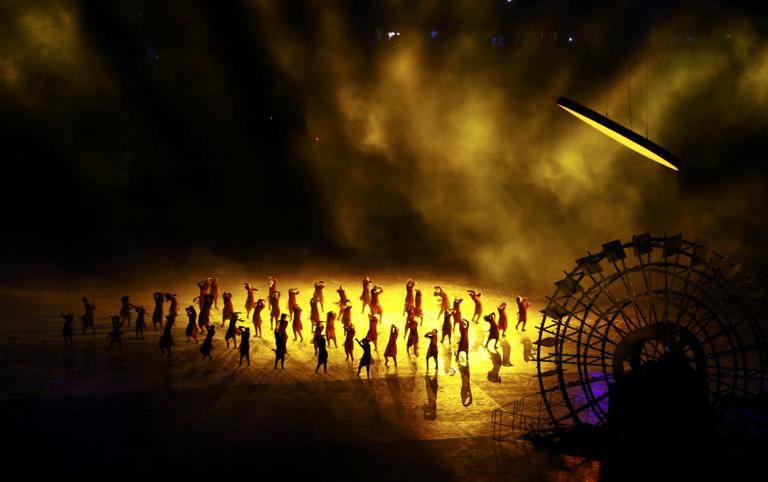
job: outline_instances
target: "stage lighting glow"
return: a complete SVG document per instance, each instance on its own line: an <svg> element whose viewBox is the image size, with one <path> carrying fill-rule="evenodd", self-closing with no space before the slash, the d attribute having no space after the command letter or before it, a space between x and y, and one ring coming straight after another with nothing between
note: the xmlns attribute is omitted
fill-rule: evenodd
<svg viewBox="0 0 768 482"><path fill-rule="evenodd" d="M680 161L673 155L653 142L629 129L568 98L561 97L556 101L559 106L584 122L616 141L642 155L658 163L675 171L679 170Z"/></svg>

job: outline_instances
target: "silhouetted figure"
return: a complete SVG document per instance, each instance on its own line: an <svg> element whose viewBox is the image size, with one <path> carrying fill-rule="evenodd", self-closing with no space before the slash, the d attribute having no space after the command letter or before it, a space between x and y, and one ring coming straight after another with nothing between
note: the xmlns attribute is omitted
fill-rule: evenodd
<svg viewBox="0 0 768 482"><path fill-rule="evenodd" d="M372 360L370 344L368 338L364 338L361 340L356 340L357 342L363 350L363 354L361 358L359 363L357 375L359 376L362 368L365 367L366 369L367 377L370 378L370 365Z"/></svg>
<svg viewBox="0 0 768 482"><path fill-rule="evenodd" d="M382 292L383 294L383 288L378 286L374 285L371 290L370 312L377 315L381 318L383 315L383 309L379 297Z"/></svg>
<svg viewBox="0 0 768 482"><path fill-rule="evenodd" d="M523 345L523 357L525 362L529 362L532 358L532 344L530 340L526 335L521 338L521 342Z"/></svg>
<svg viewBox="0 0 768 482"><path fill-rule="evenodd" d="M455 332L456 326L460 326L462 318L461 310L460 306L464 299L459 298L455 298L453 304L452 312L453 316L453 329Z"/></svg>
<svg viewBox="0 0 768 482"><path fill-rule="evenodd" d="M232 298L232 292L224 291L222 295L223 304L222 315L222 320L221 324L222 328L231 318L233 312L234 314L234 308ZM245 305L248 305L247 301ZM246 308L247 310L250 308Z"/></svg>
<svg viewBox="0 0 768 482"><path fill-rule="evenodd" d="M300 338L300 342L304 343L303 342L303 335L302 333L303 327L301 319L301 314L302 310L297 304L293 309L292 329L294 336L294 341L298 340L297 339L297 334Z"/></svg>
<svg viewBox="0 0 768 482"><path fill-rule="evenodd" d="M213 340L215 333L215 326L211 324L203 325L206 330L206 336L200 348L200 352L203 359L208 358L209 360L213 360L211 355L213 348Z"/></svg>
<svg viewBox="0 0 768 482"><path fill-rule="evenodd" d="M287 310L292 321L295 312L295 308L299 306L298 304L297 297L300 292L297 288L290 288L288 292Z"/></svg>
<svg viewBox="0 0 768 482"><path fill-rule="evenodd" d="M374 313L369 313L369 329L367 334L365 338L369 340L369 342L373 343L375 351L378 352L377 344L378 336L378 329L379 317Z"/></svg>
<svg viewBox="0 0 768 482"><path fill-rule="evenodd" d="M107 339L109 339L109 348L111 349L116 342L121 349L121 337L122 333L121 328L122 326L121 315L111 315L112 327L112 331L108 332Z"/></svg>
<svg viewBox="0 0 768 482"><path fill-rule="evenodd" d="M408 319L407 331L408 338L406 348L406 353L409 354L410 352L410 348L413 347L413 355L418 357L418 345L419 341L418 330L418 323L411 314Z"/></svg>
<svg viewBox="0 0 768 482"><path fill-rule="evenodd" d="M344 326L345 337L344 346L346 356L344 361L349 361L353 362L354 360L353 349L354 351L354 339L355 331L354 327L351 323L349 326Z"/></svg>
<svg viewBox="0 0 768 482"><path fill-rule="evenodd" d="M247 282L243 285L246 291L246 300L244 306L246 313L246 318L250 317L250 310L254 307L255 303L255 297L254 292L258 291L258 288L252 287Z"/></svg>
<svg viewBox="0 0 768 482"><path fill-rule="evenodd" d="M89 327L94 335L95 333L95 313L96 305L90 302L88 298L84 296L82 300L84 307L84 313L80 319L83 326L83 330L82 332L84 335L86 331Z"/></svg>
<svg viewBox="0 0 768 482"><path fill-rule="evenodd" d="M218 308L219 290L217 278L208 278L210 289L210 293L213 297L214 306L217 310Z"/></svg>
<svg viewBox="0 0 768 482"><path fill-rule="evenodd" d="M270 306L270 329L274 329L273 323L277 324L281 318L281 311L279 306L280 292L276 291L270 294L269 302Z"/></svg>
<svg viewBox="0 0 768 482"><path fill-rule="evenodd" d="M485 346L486 350L488 348L488 344L492 341L494 341L494 350L496 350L498 345L499 337L499 330L498 326L496 322L496 314L492 312L488 315L484 316L484 320L489 323L488 337Z"/></svg>
<svg viewBox="0 0 768 482"><path fill-rule="evenodd" d="M309 300L310 306L310 313L311 331L314 332L315 326L320 322L319 301L317 298L313 297Z"/></svg>
<svg viewBox="0 0 768 482"><path fill-rule="evenodd" d="M468 290L470 297L474 303L474 311L473 316L471 321L477 324L482 316L482 304L481 297L482 293L478 291L472 290Z"/></svg>
<svg viewBox="0 0 768 482"><path fill-rule="evenodd" d="M406 283L406 294L404 304L404 308L403 315L407 314L410 308L415 308L415 304L414 289L416 283L413 279L408 279Z"/></svg>
<svg viewBox="0 0 768 482"><path fill-rule="evenodd" d="M427 403L423 406L424 414L424 419L431 420L436 420L436 409L437 411L436 401L438 386L438 378L436 373L432 376L427 374L425 377L425 390L427 394Z"/></svg>
<svg viewBox="0 0 768 482"><path fill-rule="evenodd" d="M287 334L287 329L290 322L288 319L288 314L286 313L281 313L280 318L277 323L276 329L280 329L286 332Z"/></svg>
<svg viewBox="0 0 768 482"><path fill-rule="evenodd" d="M531 306L526 297L517 296L516 299L518 307L518 321L515 329L517 330L522 323L522 331L525 331L525 327L527 320L527 309Z"/></svg>
<svg viewBox="0 0 768 482"><path fill-rule="evenodd" d="M361 313L364 313L366 306L370 309L371 299L371 288L372 282L369 277L365 277L362 281L362 293L359 299L361 300L362 306Z"/></svg>
<svg viewBox="0 0 768 482"><path fill-rule="evenodd" d="M459 329L460 333L460 337L456 354L457 362L459 359L460 352L464 352L468 364L469 338L469 322L466 320L462 320Z"/></svg>
<svg viewBox="0 0 768 482"><path fill-rule="evenodd" d="M452 334L452 323L453 313L451 309L449 309L444 311L443 316L442 332L441 343L444 343L445 338L447 337L450 345Z"/></svg>
<svg viewBox="0 0 768 482"><path fill-rule="evenodd" d="M318 322L318 323L314 325L313 336L314 355L317 356L318 354L318 348L317 341L320 336L322 336L322 333L324 328L322 322Z"/></svg>
<svg viewBox="0 0 768 482"><path fill-rule="evenodd" d="M268 276L268 295L270 296L275 292L277 291L277 278L272 276Z"/></svg>
<svg viewBox="0 0 768 482"><path fill-rule="evenodd" d="M284 365L285 357L287 350L286 348L287 344L287 334L284 329L279 328L274 330L275 342L275 360L274 369L276 369L279 361L281 365L281 369L284 369Z"/></svg>
<svg viewBox="0 0 768 482"><path fill-rule="evenodd" d="M164 294L160 292L156 292L153 294L155 305L152 316L153 328L156 331L158 324L162 330L163 322L163 317L164 315L163 310L164 298Z"/></svg>
<svg viewBox="0 0 768 482"><path fill-rule="evenodd" d="M121 297L121 308L120 312L121 322L123 324L127 323L127 327L131 327L131 317L132 319L131 310L133 309L133 305L130 303L128 295L124 295L126 296Z"/></svg>
<svg viewBox="0 0 768 482"><path fill-rule="evenodd" d="M247 366L250 367L250 357L249 355L250 351L249 347L250 329L247 327L239 327L238 332L241 337L239 366L243 365L242 364L243 358L245 358L247 362Z"/></svg>
<svg viewBox="0 0 768 482"><path fill-rule="evenodd" d="M439 298L439 310L437 318L438 320L442 314L447 310L450 309L450 305L449 298L446 292L439 286L435 286L434 296Z"/></svg>
<svg viewBox="0 0 768 482"><path fill-rule="evenodd" d="M146 324L145 317L146 311L143 307L137 306L135 309L137 313L137 317L136 321L135 326L136 339L144 339L143 334Z"/></svg>
<svg viewBox="0 0 768 482"><path fill-rule="evenodd" d="M61 315L64 320L64 324L62 329L62 333L64 338L64 346L66 347L72 345L72 330L74 315L72 312L65 313L61 312Z"/></svg>
<svg viewBox="0 0 768 482"><path fill-rule="evenodd" d="M339 310L337 318L341 319L344 308L349 300L346 294L344 287L340 285L338 289L336 290L339 296L339 300L337 304L339 308Z"/></svg>
<svg viewBox="0 0 768 482"><path fill-rule="evenodd" d="M424 314L423 311L423 302L422 293L420 289L415 289L415 299L414 314L414 318L419 318L420 322L419 321L420 327L423 323Z"/></svg>
<svg viewBox="0 0 768 482"><path fill-rule="evenodd" d="M237 338L238 332L237 325L239 312L235 312L230 315L229 323L225 335L226 348L229 348L229 340L231 339L233 342L234 348L237 348Z"/></svg>
<svg viewBox="0 0 768 482"><path fill-rule="evenodd" d="M188 324L185 330L185 334L189 343L190 338L194 339L195 343L198 343L197 334L198 334L197 323L197 312L192 304L185 309L188 319Z"/></svg>
<svg viewBox="0 0 768 482"><path fill-rule="evenodd" d="M431 357L434 360L435 370L436 372L438 369L438 362L437 357L438 353L437 338L437 331L438 330L434 329L425 335L425 338L429 338L430 340L426 355L426 370L430 369L429 368L429 361Z"/></svg>
<svg viewBox="0 0 768 482"><path fill-rule="evenodd" d="M205 296L210 293L210 283L208 279L198 282L199 292L199 296L195 298L198 302L201 307Z"/></svg>
<svg viewBox="0 0 768 482"><path fill-rule="evenodd" d="M202 299L200 303L201 308L199 313L198 322L199 330L202 332L204 328L211 324L210 321L210 313L213 303L213 296L209 294L205 294Z"/></svg>
<svg viewBox="0 0 768 482"><path fill-rule="evenodd" d="M166 315L166 320L164 328L159 340L159 347L161 351L161 354L164 354L167 350L168 356L172 356L172 346L175 344L172 337L172 327L175 322L175 316Z"/></svg>
<svg viewBox="0 0 768 482"><path fill-rule="evenodd" d="M261 314L265 307L265 299L258 299L254 308L253 320L254 328L254 336L260 338L262 337L262 325L263 321L261 315Z"/></svg>
<svg viewBox="0 0 768 482"><path fill-rule="evenodd" d="M315 372L316 374L322 365L325 373L327 373L327 369L328 353L326 345L326 340L324 336L318 335L316 338L316 344L318 351L318 361Z"/></svg>
<svg viewBox="0 0 768 482"><path fill-rule="evenodd" d="M336 314L332 311L327 311L326 328L326 335L329 348L330 346L330 341L333 340L334 348L338 348L335 330L335 324Z"/></svg>
<svg viewBox="0 0 768 482"><path fill-rule="evenodd" d="M506 336L506 332L508 325L508 320L506 310L506 303L502 302L498 307L498 321L497 321L501 336L504 337Z"/></svg>
<svg viewBox="0 0 768 482"><path fill-rule="evenodd" d="M321 280L314 283L314 287L313 298L317 299L320 306L321 311L325 311L324 308L324 294L323 290L325 286L325 282Z"/></svg>
<svg viewBox="0 0 768 482"><path fill-rule="evenodd" d="M169 303L168 315L174 316L178 316L179 311L179 307L178 303L177 294L173 293L165 293L164 296L166 301L170 302Z"/></svg>
<svg viewBox="0 0 768 482"><path fill-rule="evenodd" d="M385 361L385 366L388 366L388 359L391 358L394 360L395 367L397 367L397 345L398 329L393 323L391 326L389 340L385 349L384 355Z"/></svg>

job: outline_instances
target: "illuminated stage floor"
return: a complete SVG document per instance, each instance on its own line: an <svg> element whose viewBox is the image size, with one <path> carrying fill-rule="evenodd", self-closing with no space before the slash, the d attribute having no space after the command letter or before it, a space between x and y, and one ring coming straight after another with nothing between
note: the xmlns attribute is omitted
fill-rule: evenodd
<svg viewBox="0 0 768 482"><path fill-rule="evenodd" d="M492 366L488 352L481 346L487 322L471 326L469 376L463 380L453 357L455 346L441 345L433 412L430 408L435 384L435 370L425 371L426 338L421 338L419 358L407 357L401 331L398 349L398 368L386 368L375 352L370 379L356 377L357 367L344 361L343 348L329 350L328 374L315 374L312 344L289 341L285 370L274 370L273 338L265 328L264 339L251 338L251 368L238 368L239 350L226 350L223 330L217 331L212 361L202 361L196 344L186 342L182 332L187 318L181 318L174 331L174 357L161 357L157 344L160 333L149 328L141 342L127 328L122 349L107 350L108 322L102 318L117 311L121 294L131 294L131 301L152 310L152 287L143 289L141 279L128 277L122 283L82 280L57 287L54 282L43 290L21 286L3 289L0 301L7 325L0 339L0 398L6 414L11 413L10 434L19 441L9 455L17 471L44 453L52 465L34 468L52 476L60 463L70 475L88 478L104 473L127 478L160 471L189 476L233 474L240 470L266 474L283 473L288 481L309 470L321 479L381 480L422 479L498 480L495 448L491 438L491 412L495 408L538 389L535 363L526 361L525 348L535 331L541 301L532 295L531 321L526 333L509 331L499 350L513 365L501 367L501 384L487 380ZM474 306L464 290L481 288L487 313L503 300L514 304L514 293L485 286L465 286L455 280L417 278L424 293L425 320L419 334L440 326L431 287L439 283L452 296L463 296L463 316L470 319ZM583 479L595 476L595 468L529 454L517 461L513 480ZM354 302L359 295L361 276L319 276L315 273L297 273L294 277L277 274L281 291L295 286L301 290L299 301L307 313L312 281L326 280L326 311L336 296L335 289L341 281ZM406 275L370 274L383 288L384 320L379 339L382 355L392 321L402 330L402 305ZM82 335L76 320L73 348L62 348L60 310L81 312L78 299L87 293L97 305L97 333ZM241 276L221 277L221 287L233 291L236 310L245 299ZM195 276L184 281L185 290L177 289L182 310L195 294ZM359 337L368 329L359 314L359 301L353 310ZM249 280L266 292L266 274ZM179 284L174 282L157 287L165 291ZM214 310L213 319L220 325L219 312ZM508 307L511 322L516 311ZM467 398L467 385L471 391L471 404Z"/></svg>

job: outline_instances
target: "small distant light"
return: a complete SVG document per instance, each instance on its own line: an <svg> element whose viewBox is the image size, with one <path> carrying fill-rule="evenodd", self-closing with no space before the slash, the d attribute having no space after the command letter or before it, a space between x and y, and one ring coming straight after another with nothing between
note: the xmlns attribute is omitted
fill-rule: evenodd
<svg viewBox="0 0 768 482"><path fill-rule="evenodd" d="M392 40L391 39L396 36L400 36L400 34L401 33L392 31L387 33L388 39Z"/></svg>
<svg viewBox="0 0 768 482"><path fill-rule="evenodd" d="M314 137L314 141L317 142L319 141L319 137Z"/></svg>
<svg viewBox="0 0 768 482"><path fill-rule="evenodd" d="M569 35L568 40L569 42L573 42L573 38L570 36Z"/></svg>
<svg viewBox="0 0 768 482"><path fill-rule="evenodd" d="M435 30L432 30L430 34L432 39L437 39L439 36L439 31Z"/></svg>

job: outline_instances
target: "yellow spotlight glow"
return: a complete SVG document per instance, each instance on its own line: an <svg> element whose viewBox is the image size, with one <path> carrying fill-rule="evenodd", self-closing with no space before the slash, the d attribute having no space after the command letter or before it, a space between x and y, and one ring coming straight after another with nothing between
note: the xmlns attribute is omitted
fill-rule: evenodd
<svg viewBox="0 0 768 482"><path fill-rule="evenodd" d="M580 104L568 98L561 97L556 101L559 106L579 119L616 141L642 155L675 171L679 170L680 161L673 155L648 139Z"/></svg>

